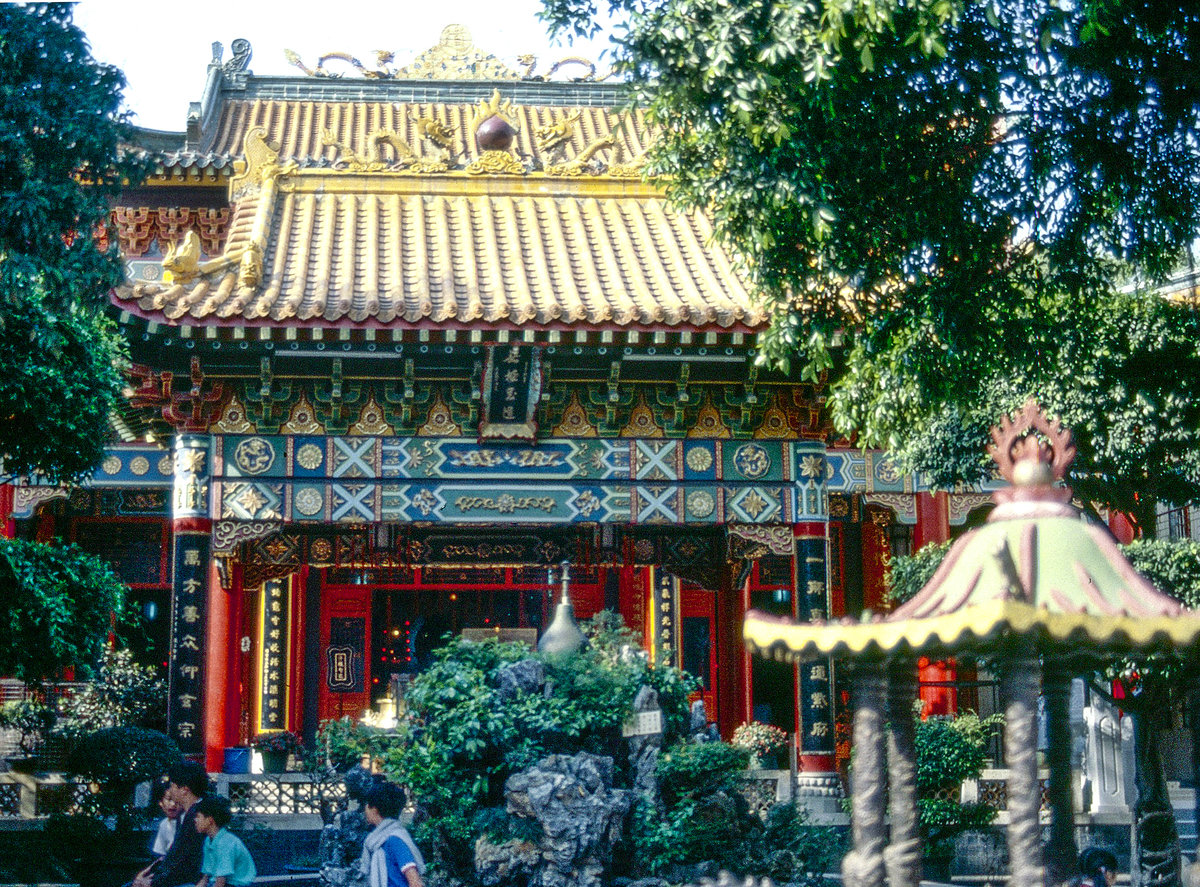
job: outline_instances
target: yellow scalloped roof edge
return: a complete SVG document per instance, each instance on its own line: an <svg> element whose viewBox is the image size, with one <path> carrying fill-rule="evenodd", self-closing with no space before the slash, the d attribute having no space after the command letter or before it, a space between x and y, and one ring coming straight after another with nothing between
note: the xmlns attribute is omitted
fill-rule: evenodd
<svg viewBox="0 0 1200 887"><path fill-rule="evenodd" d="M1200 610L1179 616L1149 619L1129 617L1101 617L1079 613L1054 613L1012 600L998 600L935 618L894 622L802 624L748 615L743 626L744 641L751 650L789 660L819 655L882 655L907 651L965 649L973 644L985 645L1005 632L1020 636L1038 633L1056 642L1082 642L1085 638L1099 645L1111 645L1120 650L1164 646L1185 647L1200 641Z"/></svg>

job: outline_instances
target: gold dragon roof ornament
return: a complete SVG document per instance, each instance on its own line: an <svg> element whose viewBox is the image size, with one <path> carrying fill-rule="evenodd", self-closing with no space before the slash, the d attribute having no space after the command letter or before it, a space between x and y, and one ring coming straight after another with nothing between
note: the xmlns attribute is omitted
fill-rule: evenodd
<svg viewBox="0 0 1200 887"><path fill-rule="evenodd" d="M596 63L578 56L565 57L551 64L544 73L537 74L537 57L529 52L516 57L523 70L514 70L494 55L481 50L475 45L468 29L460 24L450 24L443 29L438 43L421 53L406 66L394 68L395 52L388 50L375 50L375 67L369 67L353 54L339 51L326 53L318 57L315 67L309 67L295 51L285 48L284 53L287 62L309 76L339 78L355 72L366 79L399 80L550 80L561 71L568 71L575 75L566 79L576 82L599 82L612 76L611 70L598 77Z"/></svg>

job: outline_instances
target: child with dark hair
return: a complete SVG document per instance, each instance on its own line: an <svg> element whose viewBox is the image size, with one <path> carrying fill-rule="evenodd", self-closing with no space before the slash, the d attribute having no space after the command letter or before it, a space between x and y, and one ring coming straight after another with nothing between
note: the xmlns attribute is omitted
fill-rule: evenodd
<svg viewBox="0 0 1200 887"><path fill-rule="evenodd" d="M152 790L151 805L156 806L163 812L164 816L158 825L152 851L156 857L165 856L174 840L179 817L182 811L169 791L169 782L164 778L155 782Z"/></svg>
<svg viewBox="0 0 1200 887"><path fill-rule="evenodd" d="M1105 848L1088 847L1083 850L1079 858L1079 866L1082 876L1080 883L1081 887L1111 887L1116 883L1118 862L1114 854Z"/></svg>
<svg viewBox="0 0 1200 887"><path fill-rule="evenodd" d="M424 859L408 832L397 820L405 804L405 794L402 788L391 783L383 782L374 786L367 792L364 802L364 816L373 829L366 837L360 867L368 880L368 887L423 887Z"/></svg>
<svg viewBox="0 0 1200 887"><path fill-rule="evenodd" d="M201 866L202 877L196 887L247 887L253 883L257 873L253 860L244 844L226 828L231 818L231 807L229 799L221 796L212 795L202 798L196 805L195 825L197 832L205 836Z"/></svg>
<svg viewBox="0 0 1200 887"><path fill-rule="evenodd" d="M165 857L174 841L180 815L183 811L169 790L169 782L165 775L153 783L151 790L150 808L157 806L164 815L157 827L151 850L155 858L135 876L135 881L143 880L148 882L155 869Z"/></svg>

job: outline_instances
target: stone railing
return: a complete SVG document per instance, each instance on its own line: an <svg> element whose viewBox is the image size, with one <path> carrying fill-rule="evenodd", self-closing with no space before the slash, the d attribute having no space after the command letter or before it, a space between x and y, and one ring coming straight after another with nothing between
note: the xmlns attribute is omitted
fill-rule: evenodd
<svg viewBox="0 0 1200 887"><path fill-rule="evenodd" d="M239 815L268 816L329 815L346 807L347 797L345 785L341 778L325 778L305 773L238 775L219 773L212 776L216 793L230 798L234 813ZM75 781L60 773L29 774L4 772L0 774L0 819L32 819L56 813L76 813L83 809L85 799L93 792L93 786L87 782Z"/></svg>
<svg viewBox="0 0 1200 887"><path fill-rule="evenodd" d="M0 818L34 818L57 813L68 813L81 812L81 802L93 791L88 783L71 780L62 774L55 773L34 775L11 772L0 773Z"/></svg>
<svg viewBox="0 0 1200 887"><path fill-rule="evenodd" d="M328 815L346 807L348 799L345 785L340 777L330 777L299 772L293 773L244 775L219 773L213 776L216 793L229 798L235 815Z"/></svg>
<svg viewBox="0 0 1200 887"><path fill-rule="evenodd" d="M771 806L777 803L791 800L794 796L793 774L788 770L762 769L747 770L740 789L752 812L764 817Z"/></svg>
<svg viewBox="0 0 1200 887"><path fill-rule="evenodd" d="M960 800L964 803L977 802L995 808L997 812L995 823L1006 824L1008 820L1007 806L1007 781L1008 771L1004 769L987 769L982 772L978 780L969 780L963 783ZM1049 822L1048 790L1049 770L1041 769L1039 773L1041 796L1040 816L1043 822ZM1076 812L1080 811L1080 800L1077 796L1074 800ZM1078 796L1078 787L1076 783L1075 791Z"/></svg>

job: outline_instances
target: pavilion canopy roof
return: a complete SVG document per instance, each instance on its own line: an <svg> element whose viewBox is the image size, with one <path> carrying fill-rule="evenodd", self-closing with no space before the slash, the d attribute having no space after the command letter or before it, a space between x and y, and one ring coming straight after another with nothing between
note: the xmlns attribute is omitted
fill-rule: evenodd
<svg viewBox="0 0 1200 887"><path fill-rule="evenodd" d="M928 585L910 601L883 617L856 622L798 624L757 614L747 616L744 636L749 647L787 659L817 655L873 655L942 653L954 650L987 650L1003 643L1026 644L1037 649L1122 651L1193 644L1200 635L1200 618L1152 586L1132 569L1105 531L1076 515L1024 520L998 520L957 541Z"/></svg>
<svg viewBox="0 0 1200 887"><path fill-rule="evenodd" d="M931 579L913 598L890 613L854 622L800 624L752 613L745 619L744 638L752 649L784 658L832 655L950 654L956 651L990 652L1004 647L1082 659L1155 649L1192 647L1200 640L1200 615L1155 588L1135 571L1104 528L1089 523L1069 504L1070 490L1056 484L1075 455L1069 434L1056 423L1049 423L1031 400L1022 413L993 430L993 453L1005 477L1016 484L995 494L999 503L984 525L956 541Z"/></svg>

